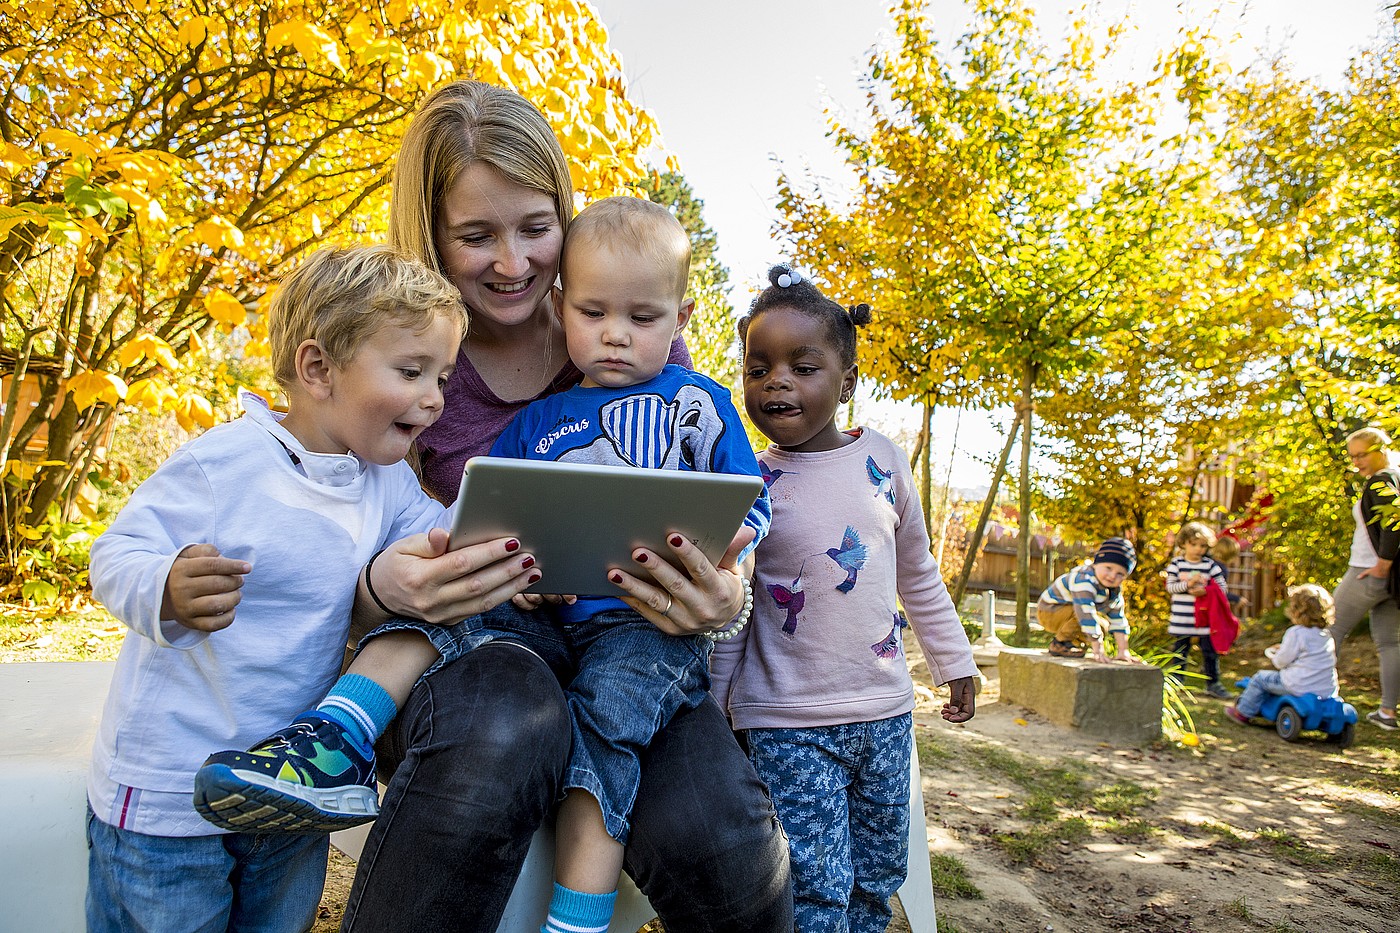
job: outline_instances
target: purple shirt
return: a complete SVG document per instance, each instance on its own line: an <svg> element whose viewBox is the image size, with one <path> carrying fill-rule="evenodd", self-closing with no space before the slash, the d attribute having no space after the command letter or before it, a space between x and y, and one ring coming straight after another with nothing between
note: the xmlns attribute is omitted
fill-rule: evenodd
<svg viewBox="0 0 1400 933"><path fill-rule="evenodd" d="M464 345L458 356L456 368L444 389L444 411L438 421L424 431L417 440L421 481L425 491L448 506L455 501L466 461L472 457L487 455L495 441L518 412L534 401L575 386L582 380L582 374L571 362L567 363L537 396L513 401L503 400L493 393L467 358ZM683 340L679 336L672 346L668 362L691 368L692 360Z"/></svg>

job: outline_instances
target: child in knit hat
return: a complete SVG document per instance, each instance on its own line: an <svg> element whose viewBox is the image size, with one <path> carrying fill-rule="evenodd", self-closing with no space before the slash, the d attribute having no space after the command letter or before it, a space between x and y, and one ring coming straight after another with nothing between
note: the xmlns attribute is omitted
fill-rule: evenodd
<svg viewBox="0 0 1400 933"><path fill-rule="evenodd" d="M1121 585L1136 565L1136 554L1133 544L1123 537L1112 537L1102 542L1090 562L1076 567L1056 579L1040 596L1037 607L1038 623L1053 637L1048 652L1057 657L1082 657L1086 654L1085 645L1090 646L1094 660L1105 662L1110 660L1104 651L1101 620L1114 637L1116 648L1114 660L1138 662L1128 649L1129 624L1124 613Z"/></svg>

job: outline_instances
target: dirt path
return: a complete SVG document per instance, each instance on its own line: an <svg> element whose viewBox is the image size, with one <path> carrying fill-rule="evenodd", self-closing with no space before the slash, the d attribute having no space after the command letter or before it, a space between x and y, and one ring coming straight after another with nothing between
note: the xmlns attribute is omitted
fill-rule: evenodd
<svg viewBox="0 0 1400 933"><path fill-rule="evenodd" d="M931 850L958 858L982 898L938 897L939 933L986 931L1247 931L1400 931L1395 890L1400 882L1400 801L1395 738L1362 724L1356 745L1344 752L1315 740L1288 745L1271 731L1241 727L1224 718L1219 703L1202 699L1196 708L1200 747L1116 748L1086 739L1024 709L999 703L998 684L993 678L982 691L975 720L953 728L938 720L932 698L922 700L915 719L924 744L923 775ZM1036 794L1036 776L1061 777L1082 774L1088 800L1078 805Z"/></svg>

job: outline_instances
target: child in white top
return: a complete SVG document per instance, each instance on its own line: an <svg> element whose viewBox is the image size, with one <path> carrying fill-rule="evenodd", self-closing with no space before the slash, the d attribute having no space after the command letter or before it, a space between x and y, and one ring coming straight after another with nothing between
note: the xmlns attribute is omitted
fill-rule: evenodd
<svg viewBox="0 0 1400 933"><path fill-rule="evenodd" d="M1265 653L1276 669L1257 671L1235 704L1225 708L1226 715L1243 725L1258 714L1267 695L1299 695L1310 694L1325 698L1339 695L1335 646L1329 627L1334 619L1334 602L1329 592L1313 583L1290 588L1285 613L1291 624L1280 643L1269 647Z"/></svg>
<svg viewBox="0 0 1400 933"><path fill-rule="evenodd" d="M290 411L281 417L252 395L244 395L244 417L209 431L176 451L136 492L91 552L93 594L129 628L118 659L88 774L89 871L87 917L89 931L201 929L309 929L325 879L326 836L225 833L199 817L190 797L195 773L210 747L248 744L316 702L340 672L359 571L369 556L392 541L442 525L446 510L424 495L404 458L418 433L438 418L467 318L457 290L448 280L388 247L322 250L297 268L280 287L271 308L271 340L276 377L289 396Z"/></svg>
<svg viewBox="0 0 1400 933"><path fill-rule="evenodd" d="M870 320L865 304L847 312L788 267L779 266L739 327L744 343L744 404L753 423L773 442L759 457L773 506L773 527L756 551L753 622L739 637L719 643L712 660L713 693L746 737L751 759L767 784L791 845L797 931L884 931L891 915L887 901L904 880L907 861L909 773L914 695L901 640L905 626L914 629L935 682L948 685L951 696L941 713L948 722L965 722L974 715L977 672L967 639L930 550L917 491L903 451L869 427L844 433L834 424L837 406L849 399L857 380L855 329Z"/></svg>

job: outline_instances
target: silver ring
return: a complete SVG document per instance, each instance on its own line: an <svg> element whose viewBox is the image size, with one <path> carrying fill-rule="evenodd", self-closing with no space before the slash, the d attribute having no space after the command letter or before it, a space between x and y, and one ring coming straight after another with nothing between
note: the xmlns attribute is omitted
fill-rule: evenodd
<svg viewBox="0 0 1400 933"><path fill-rule="evenodd" d="M673 605L673 596L668 594L668 601L666 607L661 612L662 615L669 618L669 612Z"/></svg>

